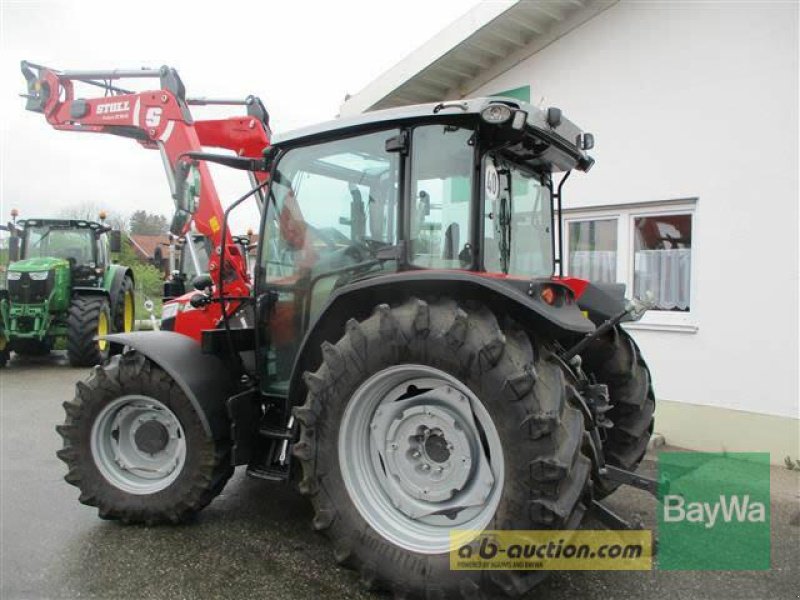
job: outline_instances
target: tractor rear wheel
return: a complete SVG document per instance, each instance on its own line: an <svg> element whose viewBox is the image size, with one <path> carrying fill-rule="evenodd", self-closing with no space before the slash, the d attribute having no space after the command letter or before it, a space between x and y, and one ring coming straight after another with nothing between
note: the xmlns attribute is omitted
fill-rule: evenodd
<svg viewBox="0 0 800 600"><path fill-rule="evenodd" d="M229 442L215 439L204 427L203 420L179 386L167 373L136 351L112 357L108 364L96 367L87 381L77 383L75 399L64 403L66 421L56 429L63 439L63 447L56 455L69 466L65 481L80 488L80 502L98 508L99 517L133 523L181 522L208 505L221 491L232 474Z"/></svg>
<svg viewBox="0 0 800 600"><path fill-rule="evenodd" d="M108 359L110 352L110 343L105 340L94 338L111 333L111 314L108 300L103 296L75 296L72 301L68 314L67 323L67 351L70 364L76 367L83 367L101 364Z"/></svg>
<svg viewBox="0 0 800 600"><path fill-rule="evenodd" d="M582 354L583 368L588 375L596 377L597 382L608 385L609 397L612 408L607 415L614 425L609 431L604 447L606 461L610 464L629 471L635 471L645 455L654 424L655 399L649 369L636 343L624 329L617 327L605 336L597 340ZM620 485L600 482L596 488L599 496L608 495Z"/></svg>
<svg viewBox="0 0 800 600"><path fill-rule="evenodd" d="M292 452L302 465L301 492L310 496L315 509L314 526L332 540L336 560L359 571L366 586L405 595L431 597L471 597L522 594L544 578L543 572L486 571L482 572L449 569L450 529L575 529L582 519L591 463L581 450L584 427L582 414L572 406L564 374L545 342L533 340L510 321L501 326L493 313L483 305L461 306L448 298L434 302L412 299L398 306L379 305L369 319L348 321L345 335L335 344L323 343L321 367L305 376L308 393L305 404L295 409L301 435Z"/></svg>

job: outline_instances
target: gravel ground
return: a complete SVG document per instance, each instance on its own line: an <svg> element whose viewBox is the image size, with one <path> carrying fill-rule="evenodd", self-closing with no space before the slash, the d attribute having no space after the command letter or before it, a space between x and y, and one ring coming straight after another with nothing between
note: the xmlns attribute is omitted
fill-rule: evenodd
<svg viewBox="0 0 800 600"><path fill-rule="evenodd" d="M176 527L124 526L96 518L95 510L77 503L77 489L63 482L64 466L54 455L61 442L53 427L62 420L61 402L72 395L74 382L86 376L86 370L68 368L63 356L33 361L14 360L0 373L0 598L29 598L308 598L377 598L360 589L356 575L335 565L328 543L310 529L311 507L292 487L248 479L240 469L217 500L192 524ZM800 514L798 508L798 473L775 467L772 473L772 570L768 572L615 572L607 571L558 573L529 596L541 600L583 598L609 599L624 598L800 598ZM640 515L647 527L655 528L656 502L642 492L623 488L608 500L612 508L624 516ZM655 464L652 456L642 464L642 473L654 474Z"/></svg>

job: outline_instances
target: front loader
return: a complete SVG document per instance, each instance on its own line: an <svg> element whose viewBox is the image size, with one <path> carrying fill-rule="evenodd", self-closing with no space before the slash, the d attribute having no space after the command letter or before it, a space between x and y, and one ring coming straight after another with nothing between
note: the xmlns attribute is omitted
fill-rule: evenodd
<svg viewBox="0 0 800 600"><path fill-rule="evenodd" d="M178 182L208 160L269 175L253 288L249 295L233 295L216 279L190 299L194 312L221 308L220 326L202 331L201 342L167 331L107 336L128 349L78 385L59 430L65 443L59 455L68 467L67 481L81 488L80 502L96 507L102 517L142 523L181 522L205 507L223 488L237 465L245 465L250 476L281 483L296 477L314 507L313 527L331 540L337 562L359 571L365 584L405 597L490 597L522 594L544 578L541 572L449 570L451 530L522 529L577 529L589 511L614 528L628 525L601 502L622 482L653 490L653 481L632 474L643 457L653 425L654 397L648 368L634 341L620 325L641 316L647 303L624 300L624 286L605 286L563 276L559 232L561 197L566 174L591 169L593 139L554 109L545 110L507 98L480 98L378 111L312 127L277 138L262 160L191 154Z"/></svg>
<svg viewBox="0 0 800 600"><path fill-rule="evenodd" d="M199 340L202 329L216 327L220 321L219 304L201 312L192 312L185 286L198 274L212 273L215 281L222 281L230 295L239 296L251 293L246 248L223 227L224 214L211 173L205 163L200 163L189 172L180 172L189 166L184 157L207 148L219 148L231 152L234 156L258 158L269 144L270 135L269 116L261 100L253 95L239 100L187 96L183 82L175 69L165 66L158 69L59 70L22 60L21 70L26 82L26 110L42 114L55 130L112 135L136 140L144 149L159 150L176 207L170 227L172 236L195 241L201 237L201 243L182 245L191 252L191 261L186 271L171 272L164 286L166 327ZM197 106L242 107L246 114L220 119L197 119L191 112ZM252 184L264 184L266 173L250 171ZM150 89L136 90L124 86L143 81ZM258 188L256 195L260 203L262 199Z"/></svg>
<svg viewBox="0 0 800 600"><path fill-rule="evenodd" d="M59 339L65 341L70 364L74 366L90 366L102 363L115 351L121 351L102 337L108 334L131 332L134 327L134 275L129 267L111 263L111 251L118 251L119 231L113 231L101 218L100 222L71 219L27 219L12 223L5 227L11 234L11 261L7 268L5 289L0 291L0 366L6 363L12 351L20 355L47 355Z"/></svg>

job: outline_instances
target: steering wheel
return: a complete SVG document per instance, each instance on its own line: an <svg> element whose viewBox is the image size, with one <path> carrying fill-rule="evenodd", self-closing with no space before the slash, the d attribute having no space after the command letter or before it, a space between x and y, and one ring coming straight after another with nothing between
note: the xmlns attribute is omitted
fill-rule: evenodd
<svg viewBox="0 0 800 600"><path fill-rule="evenodd" d="M358 263L366 261L372 254L368 245L363 242L354 242L344 249L343 254L351 259L355 262Z"/></svg>

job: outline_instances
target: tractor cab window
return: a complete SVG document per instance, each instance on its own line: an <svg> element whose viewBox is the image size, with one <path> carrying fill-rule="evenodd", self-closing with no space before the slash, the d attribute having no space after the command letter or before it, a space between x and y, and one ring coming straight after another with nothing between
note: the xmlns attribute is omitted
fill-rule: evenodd
<svg viewBox="0 0 800 600"><path fill-rule="evenodd" d="M88 228L63 228L47 226L32 226L26 228L23 252L23 258L50 257L67 259L77 265L88 265L96 262L95 232Z"/></svg>
<svg viewBox="0 0 800 600"><path fill-rule="evenodd" d="M525 277L550 277L553 273L552 230L551 203L549 188L541 175L520 168L514 164L490 155L484 158L484 233L483 250L485 271Z"/></svg>
<svg viewBox="0 0 800 600"><path fill-rule="evenodd" d="M269 326L271 345L268 369L273 382L287 378L299 342L308 326L313 322L336 287L374 270L392 268L376 261L380 248L395 245L397 233L398 154L385 151L386 140L397 135L397 131L384 131L290 150L276 166L270 190L270 202L266 211L260 262L261 283L278 295Z"/></svg>
<svg viewBox="0 0 800 600"><path fill-rule="evenodd" d="M293 277L304 275L320 276L325 273L374 259L378 248L395 244L397 225L397 155L385 152L385 143L393 132L382 132L296 149L288 152L278 165L271 191L274 202L266 225L267 245L262 257L262 266L269 282L281 280L289 267Z"/></svg>
<svg viewBox="0 0 800 600"><path fill-rule="evenodd" d="M428 268L459 269L471 267L473 262L471 243L471 210L474 131L449 125L439 124L415 128L412 146L412 180L410 216L410 240L413 265Z"/></svg>

